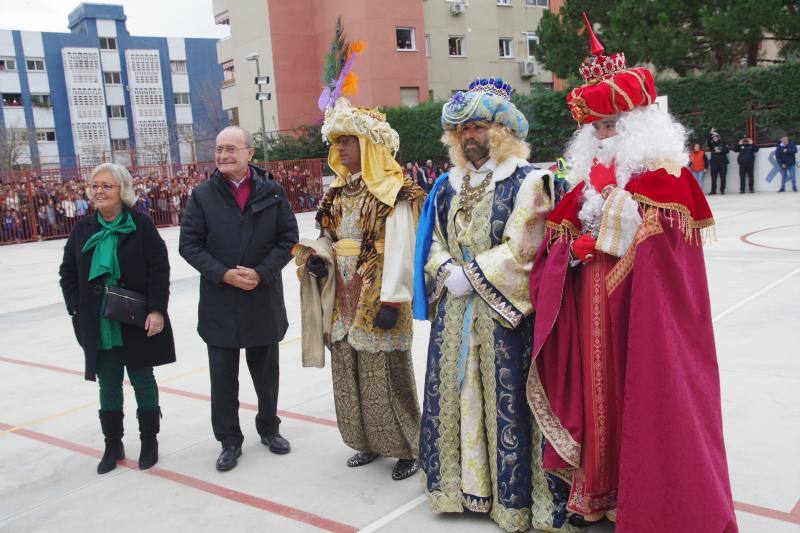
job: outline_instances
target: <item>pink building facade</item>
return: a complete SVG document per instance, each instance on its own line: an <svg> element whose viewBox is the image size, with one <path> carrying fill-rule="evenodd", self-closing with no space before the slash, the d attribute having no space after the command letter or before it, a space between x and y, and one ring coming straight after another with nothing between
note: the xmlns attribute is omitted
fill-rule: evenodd
<svg viewBox="0 0 800 533"><path fill-rule="evenodd" d="M356 106L389 106L426 101L428 93L428 82L424 20L422 2L402 2L384 0L268 0L270 30L274 65L275 95L281 129L289 129L321 121L322 116L316 105L322 87L321 76L324 59L334 35L337 16L341 16L347 39L367 41L368 49L357 60L353 70L360 76L359 93L350 98ZM398 29L404 38L402 43L398 43Z"/></svg>

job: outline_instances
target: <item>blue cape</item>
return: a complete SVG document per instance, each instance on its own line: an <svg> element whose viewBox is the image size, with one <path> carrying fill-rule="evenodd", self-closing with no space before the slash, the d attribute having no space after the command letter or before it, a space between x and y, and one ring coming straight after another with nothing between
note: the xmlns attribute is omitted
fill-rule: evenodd
<svg viewBox="0 0 800 533"><path fill-rule="evenodd" d="M425 280L425 266L431 246L436 217L436 206L435 199L441 185L447 180L449 173L443 173L436 181L431 189L423 206L417 229L414 266L413 318L419 320L428 320L428 301Z"/></svg>

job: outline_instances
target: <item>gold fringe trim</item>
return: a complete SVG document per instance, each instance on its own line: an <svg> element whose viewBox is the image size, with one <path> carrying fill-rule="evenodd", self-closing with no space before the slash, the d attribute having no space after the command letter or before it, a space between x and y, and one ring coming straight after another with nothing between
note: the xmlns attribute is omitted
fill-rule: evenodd
<svg viewBox="0 0 800 533"><path fill-rule="evenodd" d="M705 219L697 220L693 219L689 210L685 205L677 203L667 203L657 202L641 194L636 194L632 197L641 205L659 209L669 221L672 228L676 223L684 236L687 243L691 244L702 245L716 240L716 235L713 229L714 223L713 217ZM643 211L647 211L647 207L643 207Z"/></svg>
<svg viewBox="0 0 800 533"><path fill-rule="evenodd" d="M556 237L560 238L563 236L567 236L571 238L576 238L580 235L580 231L574 224L567 220L563 220L560 224L550 221L546 221L546 228L551 230L556 233ZM554 241L558 239L550 239Z"/></svg>

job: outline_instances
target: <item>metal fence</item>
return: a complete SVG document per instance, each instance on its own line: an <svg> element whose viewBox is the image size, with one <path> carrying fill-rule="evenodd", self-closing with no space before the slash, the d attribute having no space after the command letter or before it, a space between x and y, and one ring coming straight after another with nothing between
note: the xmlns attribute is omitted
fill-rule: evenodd
<svg viewBox="0 0 800 533"><path fill-rule="evenodd" d="M80 220L94 213L86 192L88 173L85 169L47 169L0 172L0 211L2 215L0 226L0 245L66 237ZM189 165L153 165L138 167L129 167L138 199L134 209L149 215L159 227L179 225L193 188L207 179L215 169L214 162L201 162ZM281 184L294 211L299 212L315 210L322 196L323 189L322 182L323 162L319 159L275 161L257 165L262 168L267 167L277 183Z"/></svg>

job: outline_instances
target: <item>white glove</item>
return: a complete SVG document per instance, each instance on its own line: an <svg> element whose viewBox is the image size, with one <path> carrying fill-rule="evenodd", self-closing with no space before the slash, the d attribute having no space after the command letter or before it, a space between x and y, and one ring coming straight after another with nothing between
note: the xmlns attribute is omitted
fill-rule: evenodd
<svg viewBox="0 0 800 533"><path fill-rule="evenodd" d="M473 287L465 275L463 267L451 264L448 264L445 268L449 271L449 275L445 281L445 286L452 295L456 297L463 297L473 293Z"/></svg>

